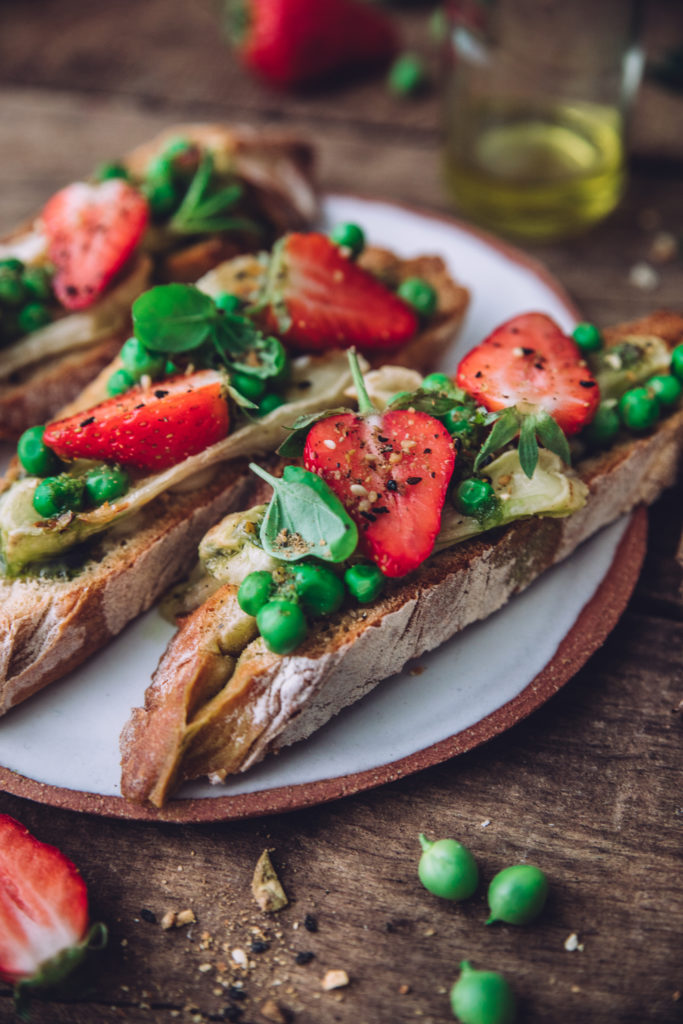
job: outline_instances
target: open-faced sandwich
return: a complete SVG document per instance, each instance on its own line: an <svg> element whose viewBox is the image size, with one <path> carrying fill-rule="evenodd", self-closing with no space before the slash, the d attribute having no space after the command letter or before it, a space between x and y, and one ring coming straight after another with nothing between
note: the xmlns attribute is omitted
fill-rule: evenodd
<svg viewBox="0 0 683 1024"><path fill-rule="evenodd" d="M135 297L156 281L193 281L212 267L237 254L267 247L284 232L311 227L318 208L312 182L312 149L302 141L283 135L217 125L178 125L135 150L119 162L101 166L89 181L72 183L53 195L38 216L0 243L0 437L17 437L28 425L45 420L79 392L116 353L129 326L130 306Z"/></svg>
<svg viewBox="0 0 683 1024"><path fill-rule="evenodd" d="M212 528L199 546L200 563L185 589L173 600L182 622L160 663L141 707L135 710L121 737L123 796L161 806L183 780L206 776L214 782L249 768L267 754L304 738L414 657L437 646L470 623L486 617L602 527L641 503L649 503L674 482L683 448L683 316L663 313L604 331L582 323L569 338L546 315L531 312L506 322L463 358L453 379L441 372L419 377L394 397L378 392L371 372L364 383L357 366L353 368L358 406L300 420L279 453L285 459L268 473L256 464L252 503Z"/></svg>
<svg viewBox="0 0 683 1024"><path fill-rule="evenodd" d="M250 480L244 459L274 452L295 419L341 406L352 379L343 347L355 346L369 358L381 353L419 352L423 342L427 361L456 335L467 304L467 292L450 279L440 259L400 260L369 248L361 257L362 234L356 226L343 225L332 233L340 242L319 233L289 233L255 261L260 275L250 274L249 303L221 286L225 280L239 292L242 263L229 263L191 285L176 283L156 286L137 298L132 313L134 332L115 359L54 422L29 428L18 441L18 456L2 484L0 498L0 714L72 669L116 634L192 566L200 536L228 511L243 507ZM380 263L384 281L360 265Z"/></svg>

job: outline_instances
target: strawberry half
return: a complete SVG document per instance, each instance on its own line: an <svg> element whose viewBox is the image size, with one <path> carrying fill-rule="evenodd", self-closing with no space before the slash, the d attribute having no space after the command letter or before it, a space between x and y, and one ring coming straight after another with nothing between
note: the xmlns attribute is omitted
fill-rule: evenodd
<svg viewBox="0 0 683 1024"><path fill-rule="evenodd" d="M89 458L115 462L127 467L153 471L165 469L201 451L228 435L230 423L225 379L219 371L203 370L190 375L169 378L146 389L136 387L91 409L48 425L43 436L44 443L63 459Z"/></svg>
<svg viewBox="0 0 683 1024"><path fill-rule="evenodd" d="M53 280L54 291L61 304L72 311L86 308L94 302L129 258L139 242L147 226L149 214L147 201L138 190L122 179L111 179L96 184L74 183L61 190L52 197L43 210L42 219L48 242L48 255L56 270Z"/></svg>
<svg viewBox="0 0 683 1024"><path fill-rule="evenodd" d="M539 406L551 415L567 435L575 434L593 418L600 400L599 387L585 363L575 342L563 332L552 319L542 313L529 313L513 318L499 327L460 361L456 377L457 384L488 409L494 411L522 403Z"/></svg>
<svg viewBox="0 0 683 1024"><path fill-rule="evenodd" d="M290 87L314 81L345 68L354 69L359 66L385 63L397 49L397 35L390 20L366 4L348 0L232 0L232 35L246 66L275 86Z"/></svg>
<svg viewBox="0 0 683 1024"><path fill-rule="evenodd" d="M379 413L371 407L360 376L355 374L361 414L343 413L317 422L308 433L303 455L305 468L320 475L344 505L359 530L359 549L373 560L385 575L398 578L420 566L431 553L441 525L441 515L455 461L454 442L443 424L427 413L404 410L389 410Z"/></svg>
<svg viewBox="0 0 683 1024"><path fill-rule="evenodd" d="M17 1009L24 1009L30 990L54 985L63 980L83 959L88 949L106 943L106 928L99 924L88 930L88 904L86 887L76 867L56 848L40 842L22 825L8 815L0 815L0 979L14 985Z"/></svg>
<svg viewBox="0 0 683 1024"><path fill-rule="evenodd" d="M274 277L277 293L270 295L265 319L267 328L280 336L293 348L310 352L355 346L362 352L395 349L413 337L418 329L418 316L411 307L372 275L343 254L338 246L324 235L316 233L294 233L285 237L273 258L278 261ZM283 314L289 326L282 331Z"/></svg>

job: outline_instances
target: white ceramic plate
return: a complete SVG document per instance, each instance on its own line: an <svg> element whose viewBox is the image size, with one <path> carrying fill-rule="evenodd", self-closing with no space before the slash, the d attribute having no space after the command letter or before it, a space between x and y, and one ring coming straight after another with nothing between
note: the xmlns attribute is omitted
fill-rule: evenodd
<svg viewBox="0 0 683 1024"><path fill-rule="evenodd" d="M420 675L406 671L380 685L368 698L341 714L315 736L220 787L201 783L184 786L176 803L181 817L196 803L205 805L200 817L231 817L255 811L315 802L321 780L353 777L391 764L463 732L514 700L547 665L610 569L626 524L620 521L591 540L570 561L554 569L495 616L466 630L440 649L420 659ZM58 794L63 788L82 795L89 809L97 809L86 794L109 798L119 795L118 735L133 706L140 704L154 668L173 630L154 610L128 628L97 656L59 683L54 684L0 721L0 766L47 788L30 787L28 792L37 799L81 807L84 803ZM576 321L576 313L560 286L539 266L520 253L455 222L386 203L345 196L329 196L323 204L326 224L352 220L364 225L370 242L385 245L405 257L426 253L441 254L455 278L470 288L473 300L462 334L445 368L454 368L461 355L503 320L526 310L550 313L566 330ZM102 812L134 817L147 815L118 801L104 800ZM224 800L207 810L204 798L233 797L236 811ZM24 793L11 774L4 772L5 788ZM287 792L290 799L268 801L267 792Z"/></svg>

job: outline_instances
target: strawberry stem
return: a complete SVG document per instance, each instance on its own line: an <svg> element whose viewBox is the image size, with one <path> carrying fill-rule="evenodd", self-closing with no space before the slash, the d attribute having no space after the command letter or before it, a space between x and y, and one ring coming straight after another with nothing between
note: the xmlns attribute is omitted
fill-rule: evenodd
<svg viewBox="0 0 683 1024"><path fill-rule="evenodd" d="M363 416L377 412L368 395L363 376L359 365L356 351L353 348L348 351L348 359L353 379L357 394L358 408L360 415Z"/></svg>

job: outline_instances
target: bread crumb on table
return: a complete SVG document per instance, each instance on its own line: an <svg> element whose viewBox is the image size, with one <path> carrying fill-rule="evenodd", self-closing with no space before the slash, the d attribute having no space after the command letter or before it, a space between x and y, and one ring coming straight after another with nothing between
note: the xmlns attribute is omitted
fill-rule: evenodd
<svg viewBox="0 0 683 1024"><path fill-rule="evenodd" d="M346 971L341 969L333 969L327 971L321 983L323 990L328 991L349 985L350 981L349 977Z"/></svg>

